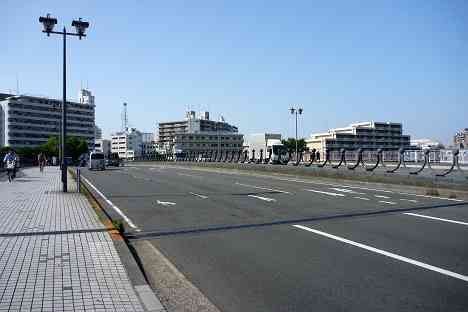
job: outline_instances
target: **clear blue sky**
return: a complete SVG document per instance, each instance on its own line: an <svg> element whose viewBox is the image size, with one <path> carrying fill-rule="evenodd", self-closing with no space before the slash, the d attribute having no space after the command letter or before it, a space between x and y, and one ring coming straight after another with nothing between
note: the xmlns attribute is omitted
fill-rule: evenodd
<svg viewBox="0 0 468 312"><path fill-rule="evenodd" d="M2 44L0 51L0 91L16 90L16 79L20 80L20 92L61 98L61 42L59 37L45 37L37 18L49 12L60 20L57 26L70 25L73 18L82 17L90 22L89 37L80 42L75 37L68 41L68 94L75 100L82 80L96 95L96 120L106 133L120 129L122 102L129 102L129 122L143 131L154 131L158 122L181 119L188 106L196 110L209 110L213 117L223 115L244 134L267 131L279 132L287 136L294 135L294 122L287 109L291 105L301 105L305 110L300 122L300 134L305 136L334 127L343 127L353 122L373 120L403 122L405 132L416 138L430 138L448 142L455 131L468 126L468 6L467 0L414 1L180 1L42 1L2 0L0 4Z"/></svg>

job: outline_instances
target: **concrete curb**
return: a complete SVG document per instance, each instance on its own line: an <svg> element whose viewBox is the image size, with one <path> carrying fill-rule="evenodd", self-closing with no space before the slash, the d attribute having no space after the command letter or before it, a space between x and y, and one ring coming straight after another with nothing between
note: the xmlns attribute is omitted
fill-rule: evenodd
<svg viewBox="0 0 468 312"><path fill-rule="evenodd" d="M147 312L166 312L166 310L157 297L148 282L140 260L134 248L128 240L112 227L110 233L113 239L114 245L124 266L126 269L130 280L142 304ZM81 187L85 190L85 195L88 199L93 207L100 209L105 214L100 216L101 222L104 217L109 222L105 222L104 225L111 225L113 220L118 220L118 215L114 215L107 206L106 202L87 185L86 181L81 180ZM76 180L75 173L71 170L69 170L73 178Z"/></svg>

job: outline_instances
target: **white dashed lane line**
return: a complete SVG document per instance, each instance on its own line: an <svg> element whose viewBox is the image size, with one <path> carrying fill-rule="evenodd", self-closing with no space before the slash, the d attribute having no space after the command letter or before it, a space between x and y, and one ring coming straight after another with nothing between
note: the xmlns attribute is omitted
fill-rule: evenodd
<svg viewBox="0 0 468 312"><path fill-rule="evenodd" d="M207 199L209 197L207 196L191 192L189 193L192 195L203 199Z"/></svg>
<svg viewBox="0 0 468 312"><path fill-rule="evenodd" d="M353 198L367 201L371 200L369 198L361 197L356 196L356 197Z"/></svg>
<svg viewBox="0 0 468 312"><path fill-rule="evenodd" d="M400 201L406 201L414 203L418 203L418 201L417 200L405 199L400 199Z"/></svg>
<svg viewBox="0 0 468 312"><path fill-rule="evenodd" d="M248 195L248 197L250 197L265 201L270 202L275 202L276 200L277 199L270 198L254 195Z"/></svg>
<svg viewBox="0 0 468 312"><path fill-rule="evenodd" d="M264 190L286 194L292 194L289 192L278 189L274 189L265 187L251 185L239 183L240 182L236 182L235 185L237 185L252 188Z"/></svg>
<svg viewBox="0 0 468 312"><path fill-rule="evenodd" d="M382 195L374 195L374 197L379 198L385 199L389 199L390 197Z"/></svg>
<svg viewBox="0 0 468 312"><path fill-rule="evenodd" d="M338 197L342 197L346 196L344 194L329 192L316 190L310 189L305 189L305 191L317 193L322 194Z"/></svg>
<svg viewBox="0 0 468 312"><path fill-rule="evenodd" d="M390 204L391 205L395 205L396 203L395 202L385 201L379 201L379 203Z"/></svg>
<svg viewBox="0 0 468 312"><path fill-rule="evenodd" d="M322 236L366 250L375 253L400 261L417 266L421 268L435 272L454 278L462 280L468 283L468 276L467 276L425 263L409 258L393 253L386 251L367 245L350 240L341 237L300 225L293 225L293 227L317 234Z"/></svg>
<svg viewBox="0 0 468 312"><path fill-rule="evenodd" d="M451 223L467 226L468 226L468 223L460 221L452 220L443 218L439 218L426 215L419 214L413 213L405 213L403 214L408 215L423 218L439 221Z"/></svg>

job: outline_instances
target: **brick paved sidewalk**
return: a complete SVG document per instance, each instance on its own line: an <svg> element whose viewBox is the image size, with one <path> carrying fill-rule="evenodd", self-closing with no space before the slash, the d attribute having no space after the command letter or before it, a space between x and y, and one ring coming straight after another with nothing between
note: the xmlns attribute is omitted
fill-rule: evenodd
<svg viewBox="0 0 468 312"><path fill-rule="evenodd" d="M24 169L14 183L0 182L0 311L144 311L124 268L110 236L99 221L84 195L77 193L75 184L69 177L69 193L62 193L59 170L54 167L48 167L42 175L37 168Z"/></svg>

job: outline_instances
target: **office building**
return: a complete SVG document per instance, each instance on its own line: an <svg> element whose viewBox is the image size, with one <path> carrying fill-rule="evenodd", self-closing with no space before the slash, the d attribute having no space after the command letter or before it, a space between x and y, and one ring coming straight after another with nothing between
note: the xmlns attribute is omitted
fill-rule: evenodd
<svg viewBox="0 0 468 312"><path fill-rule="evenodd" d="M455 147L460 148L467 148L468 142L468 128L466 128L456 133L453 139L453 143Z"/></svg>
<svg viewBox="0 0 468 312"><path fill-rule="evenodd" d="M306 140L307 146L310 150L315 149L322 154L327 151L337 151L341 149L355 150L359 148L363 148L369 150L376 150L380 148L384 150L396 150L402 147L406 148L410 147L410 135L403 135L402 124L398 123L384 122L364 122L360 123L352 124L348 127L331 129L324 133L312 134L310 138Z"/></svg>
<svg viewBox="0 0 468 312"><path fill-rule="evenodd" d="M210 120L209 112L201 112L198 117L194 111L188 111L184 120L178 121L159 123L159 143L166 148L166 150L178 153L186 152L211 150L226 151L233 151L242 150L243 142L243 135L238 133L238 128L226 122L222 116L218 121Z"/></svg>
<svg viewBox="0 0 468 312"><path fill-rule="evenodd" d="M95 140L102 139L102 132L101 128L96 125L95 126Z"/></svg>
<svg viewBox="0 0 468 312"><path fill-rule="evenodd" d="M36 147L47 142L50 136L59 136L61 128L61 111L62 101L50 98L33 96L0 94L0 144L14 148L21 147ZM81 90L79 102L67 102L67 136L74 136L87 142L90 149L94 149L95 123L95 109L94 98L89 90Z"/></svg>
<svg viewBox="0 0 468 312"><path fill-rule="evenodd" d="M141 157L142 151L142 133L134 128L132 128L125 131L121 131L111 134L111 153L119 153L119 158L123 159L132 160L137 157Z"/></svg>

